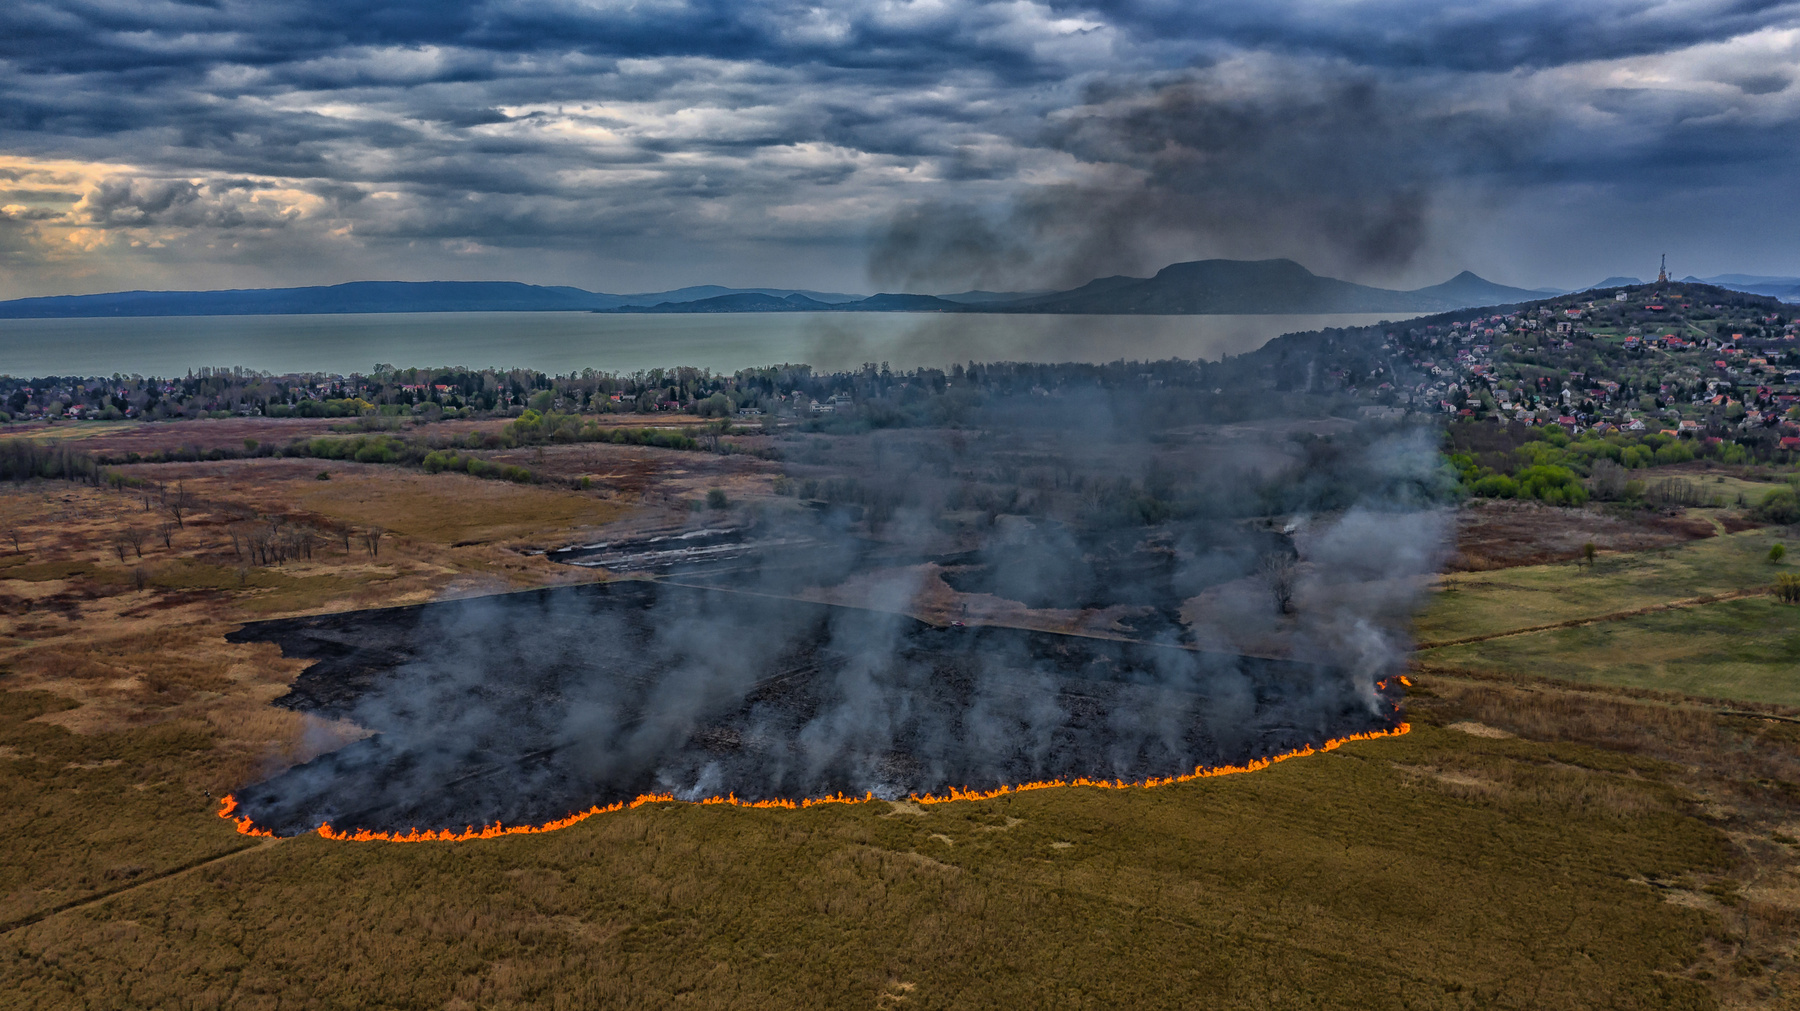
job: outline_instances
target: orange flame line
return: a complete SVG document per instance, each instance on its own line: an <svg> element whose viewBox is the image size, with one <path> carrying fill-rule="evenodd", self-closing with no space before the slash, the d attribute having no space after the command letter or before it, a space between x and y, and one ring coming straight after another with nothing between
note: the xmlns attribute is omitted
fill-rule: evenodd
<svg viewBox="0 0 1800 1011"><path fill-rule="evenodd" d="M239 833L248 836L273 837L274 832L256 827L249 816L238 816L234 814L238 806L235 796L229 794L223 797L221 809L218 813L218 817L233 821Z"/></svg>
<svg viewBox="0 0 1800 1011"><path fill-rule="evenodd" d="M1410 723L1401 723L1390 729L1359 733L1329 740L1317 748L1310 746L1241 764L1197 769L1191 773L1133 781L1081 778L1033 782L984 790L951 789L944 794L910 795L909 800L921 804L987 800L1033 790L1068 787L1123 789L1151 788L1234 774L1257 771L1283 761L1330 751L1350 742L1400 736L1410 732ZM647 804L677 802L672 794L643 794L630 801L595 807L541 824L507 826L497 823L479 828L469 826L461 830L411 830L406 833L362 830L340 831L327 824L320 825L318 835L328 839L357 842L452 842L551 832L571 826L594 816L639 807ZM726 805L744 808L797 810L830 804L855 804L876 800L872 793L858 796L840 794L797 800L743 800L731 795L705 798L694 803L701 805ZM234 821L240 834L271 837L274 832L255 826L250 817L233 815L238 806L234 796L224 797L219 817Z"/></svg>

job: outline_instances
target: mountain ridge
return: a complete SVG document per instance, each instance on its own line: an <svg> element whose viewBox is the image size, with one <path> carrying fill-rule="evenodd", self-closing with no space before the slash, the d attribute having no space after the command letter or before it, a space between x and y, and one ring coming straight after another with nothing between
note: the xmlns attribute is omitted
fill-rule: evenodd
<svg viewBox="0 0 1800 1011"><path fill-rule="evenodd" d="M1492 283L1467 270L1440 284L1409 291L1379 288L1315 274L1289 258L1252 261L1213 259L1170 264L1150 278L1104 277L1067 292L983 306L986 311L1091 314L1306 314L1362 312L1436 312L1482 305L1510 304L1544 297L1542 293Z"/></svg>
<svg viewBox="0 0 1800 1011"><path fill-rule="evenodd" d="M326 286L202 291L137 291L24 298L0 302L0 319L488 311L571 311L665 313L921 311L1074 314L1312 314L1358 312L1427 313L1489 305L1506 305L1545 297L1543 292L1495 284L1467 270L1437 285L1411 290L1385 289L1318 275L1288 258L1253 261L1211 259L1170 264L1148 278L1119 275L1097 278L1067 291L1042 293L962 292L948 297L887 292L869 296L780 288L735 289L707 284L632 296L593 292L571 286L544 286L514 281L358 281Z"/></svg>

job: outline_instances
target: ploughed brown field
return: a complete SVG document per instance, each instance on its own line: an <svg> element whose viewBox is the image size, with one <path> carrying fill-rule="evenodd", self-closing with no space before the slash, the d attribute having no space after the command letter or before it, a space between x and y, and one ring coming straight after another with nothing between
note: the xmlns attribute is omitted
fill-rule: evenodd
<svg viewBox="0 0 1800 1011"><path fill-rule="evenodd" d="M563 565L541 552L717 523L775 500L780 467L754 457L587 443L507 451L548 481L520 484L387 465L276 458L121 466L135 488L38 481L0 489L0 1004L23 1007L729 1007L1686 1008L1781 1006L1800 990L1800 698L1648 690L1607 672L1545 680L1515 655L1518 628L1560 620L1550 612L1511 624L1478 605L1492 580L1458 587L1420 636L1449 644L1423 653L1408 704L1413 731L1233 776L1143 790L1061 788L949 805L878 801L788 811L657 803L588 819L558 832L473 842L409 844L246 838L216 814L224 794L362 737L364 729L271 706L305 666L269 644L226 641L245 622L608 578L608 569ZM1639 520L1497 507L1466 513L1458 546L1474 578L1518 573L1511 601L1657 553L1706 548L1714 570L1672 554L1657 572L1748 571L1728 538L1775 538L1714 509ZM1131 614L1013 601L978 585L959 590L934 569L906 608L929 622L960 617L1089 634L1130 635ZM83 440L111 452L291 439L301 424L240 420L95 431ZM826 468L859 437L819 437L796 466ZM252 558L255 537L285 539L280 561ZM1603 551L1597 570L1568 562L1590 540ZM855 589L814 585L796 594L825 601ZM713 488L725 492L725 509L693 509Z"/></svg>

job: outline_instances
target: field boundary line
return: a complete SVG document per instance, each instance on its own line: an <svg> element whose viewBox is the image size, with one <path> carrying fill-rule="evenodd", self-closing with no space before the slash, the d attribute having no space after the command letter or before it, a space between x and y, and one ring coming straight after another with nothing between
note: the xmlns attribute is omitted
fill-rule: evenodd
<svg viewBox="0 0 1800 1011"><path fill-rule="evenodd" d="M114 889L72 900L0 925L0 937L25 928L62 913L102 903L122 894L175 878L201 868L251 851L265 849L281 841L277 838L241 846L223 853L195 860L150 878L124 885Z"/></svg>
<svg viewBox="0 0 1800 1011"><path fill-rule="evenodd" d="M1538 625L1450 639L1421 642L1415 645L1415 650L1420 651L1485 641L1500 638L1612 621L1649 614L1769 594L1769 587L1762 586L1660 603L1632 609Z"/></svg>

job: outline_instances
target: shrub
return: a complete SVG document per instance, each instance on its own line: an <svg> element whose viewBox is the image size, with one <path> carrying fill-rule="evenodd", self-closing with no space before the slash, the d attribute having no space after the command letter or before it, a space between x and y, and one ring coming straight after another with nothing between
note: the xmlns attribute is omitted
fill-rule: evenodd
<svg viewBox="0 0 1800 1011"><path fill-rule="evenodd" d="M1770 549L1768 553L1768 560L1772 563L1778 563L1784 558L1786 551L1784 544L1780 543L1776 543Z"/></svg>
<svg viewBox="0 0 1800 1011"><path fill-rule="evenodd" d="M395 453L384 443L376 443L372 442L357 448L354 454L354 458L357 462L366 463L389 463L395 461Z"/></svg>
<svg viewBox="0 0 1800 1011"><path fill-rule="evenodd" d="M1743 445L1735 443L1722 443L1717 447L1716 456L1720 461L1729 464L1746 464L1751 462L1752 455L1749 449Z"/></svg>
<svg viewBox="0 0 1800 1011"><path fill-rule="evenodd" d="M1556 465L1538 465L1522 469L1513 476L1518 485L1518 497L1534 498L1556 506L1575 506L1584 504L1588 499L1588 492L1572 469Z"/></svg>
<svg viewBox="0 0 1800 1011"><path fill-rule="evenodd" d="M1777 578L1775 589L1775 594L1781 601L1789 603L1800 603L1800 574L1790 573L1782 573Z"/></svg>
<svg viewBox="0 0 1800 1011"><path fill-rule="evenodd" d="M1687 444L1679 442L1672 442L1657 449L1654 454L1655 462L1660 465L1683 463L1694 459L1694 454L1692 450Z"/></svg>
<svg viewBox="0 0 1800 1011"><path fill-rule="evenodd" d="M1481 477L1473 483L1471 490L1474 495L1489 498L1515 498L1519 492L1518 483L1512 478L1505 475L1494 474Z"/></svg>
<svg viewBox="0 0 1800 1011"><path fill-rule="evenodd" d="M1789 524L1800 523L1800 499L1792 487L1771 490L1752 510L1752 514L1756 519L1766 522L1778 524Z"/></svg>
<svg viewBox="0 0 1800 1011"><path fill-rule="evenodd" d="M709 509L720 510L727 508L730 503L724 489L714 488L708 491L706 495L706 504Z"/></svg>

